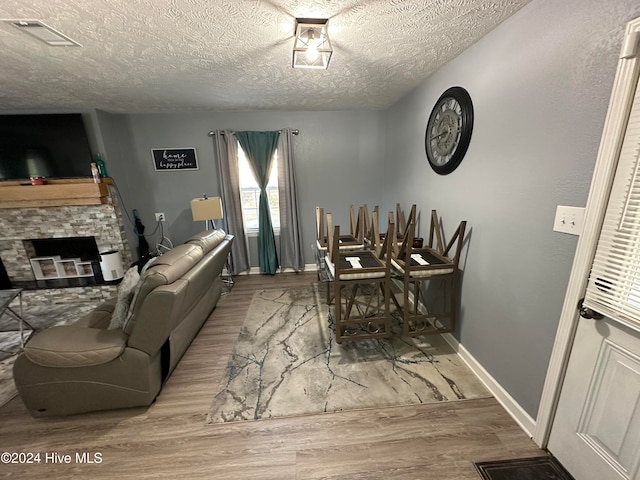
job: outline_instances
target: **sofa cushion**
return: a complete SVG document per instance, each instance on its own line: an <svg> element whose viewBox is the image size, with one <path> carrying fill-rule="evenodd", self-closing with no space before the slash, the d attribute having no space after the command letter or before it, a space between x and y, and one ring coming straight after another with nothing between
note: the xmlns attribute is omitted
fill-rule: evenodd
<svg viewBox="0 0 640 480"><path fill-rule="evenodd" d="M83 367L104 364L120 356L126 345L127 335L120 330L107 330L95 328L80 327L73 325L51 327L33 336L25 346L24 353L32 362L45 367Z"/></svg>
<svg viewBox="0 0 640 480"><path fill-rule="evenodd" d="M193 236L184 243L189 243L198 245L202 248L204 255L212 250L224 240L227 234L221 229L205 231L199 233Z"/></svg>
<svg viewBox="0 0 640 480"><path fill-rule="evenodd" d="M177 246L171 250L157 257L142 276L140 280L141 284L135 295L136 299L132 303L130 311L123 330L128 334L134 329L138 313L146 301L146 297L158 287L172 284L181 278L199 263L203 256L203 251L200 246L193 244L185 244Z"/></svg>
<svg viewBox="0 0 640 480"><path fill-rule="evenodd" d="M112 314L110 323L108 329L122 329L128 314L130 305L140 279L137 266L135 266L128 269L118 287L116 303Z"/></svg>
<svg viewBox="0 0 640 480"><path fill-rule="evenodd" d="M191 270L203 257L203 249L197 245L191 244L179 245L156 258L143 275L142 280L146 282L150 280L157 286L162 285L168 285L180 278L187 272Z"/></svg>

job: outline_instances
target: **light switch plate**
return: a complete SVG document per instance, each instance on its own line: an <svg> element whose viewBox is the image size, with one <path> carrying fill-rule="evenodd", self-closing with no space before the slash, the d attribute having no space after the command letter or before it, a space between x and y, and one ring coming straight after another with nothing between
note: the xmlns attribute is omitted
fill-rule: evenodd
<svg viewBox="0 0 640 480"><path fill-rule="evenodd" d="M585 208L583 207L557 206L553 230L559 232L576 235L580 235L582 231L584 222Z"/></svg>

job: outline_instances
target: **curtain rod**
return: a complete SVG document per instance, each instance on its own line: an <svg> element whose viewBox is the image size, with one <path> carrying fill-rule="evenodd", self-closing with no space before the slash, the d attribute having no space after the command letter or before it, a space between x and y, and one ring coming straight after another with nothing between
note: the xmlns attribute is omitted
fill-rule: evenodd
<svg viewBox="0 0 640 480"><path fill-rule="evenodd" d="M292 132L293 135L297 135L299 134L299 130L297 129L293 129ZM210 131L208 134L209 136L213 136L215 135L215 131ZM281 130L277 131L280 133L283 131ZM224 131L220 132L223 134L224 134Z"/></svg>

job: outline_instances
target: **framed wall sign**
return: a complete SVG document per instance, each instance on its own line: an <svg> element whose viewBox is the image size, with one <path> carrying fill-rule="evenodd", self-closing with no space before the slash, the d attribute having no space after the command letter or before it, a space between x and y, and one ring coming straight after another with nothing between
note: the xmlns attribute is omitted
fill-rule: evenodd
<svg viewBox="0 0 640 480"><path fill-rule="evenodd" d="M151 150L154 164L155 171L197 170L198 166L197 157L195 148L159 148Z"/></svg>

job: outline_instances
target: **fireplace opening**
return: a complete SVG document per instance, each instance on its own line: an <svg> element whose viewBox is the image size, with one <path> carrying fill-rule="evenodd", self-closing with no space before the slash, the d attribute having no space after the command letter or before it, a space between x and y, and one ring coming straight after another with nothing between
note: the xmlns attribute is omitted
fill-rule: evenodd
<svg viewBox="0 0 640 480"><path fill-rule="evenodd" d="M94 277L95 264L98 264L100 259L95 237L66 237L62 238L29 239L22 240L36 280L44 280L89 277Z"/></svg>
<svg viewBox="0 0 640 480"><path fill-rule="evenodd" d="M34 239L24 240L25 247L30 257L59 256L66 259L71 258L78 258L82 261L86 261L99 260L99 254L97 244L94 236L88 237L74 237L54 238ZM30 244L31 248L26 244Z"/></svg>
<svg viewBox="0 0 640 480"><path fill-rule="evenodd" d="M12 285L5 268L1 258L0 259L0 290L8 289L12 289Z"/></svg>

